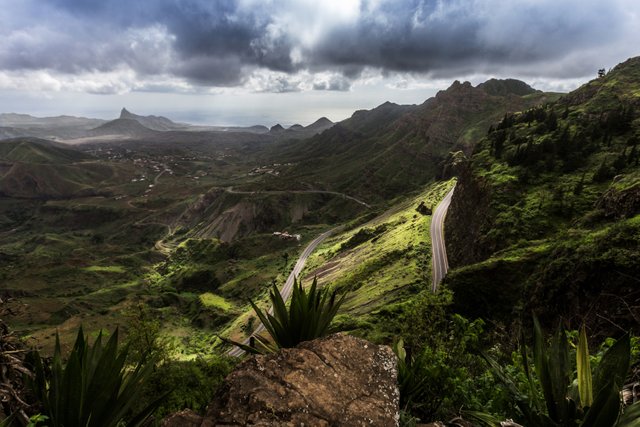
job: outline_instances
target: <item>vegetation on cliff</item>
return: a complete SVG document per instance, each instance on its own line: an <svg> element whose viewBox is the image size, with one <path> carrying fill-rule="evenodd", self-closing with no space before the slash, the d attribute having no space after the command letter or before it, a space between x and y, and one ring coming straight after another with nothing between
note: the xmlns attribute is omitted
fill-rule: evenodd
<svg viewBox="0 0 640 427"><path fill-rule="evenodd" d="M460 178L446 225L447 241L453 270L446 281L455 294L455 308L468 315L483 317L497 326L513 324L513 319L531 310L538 312L543 322L549 323L561 316L575 326L584 320L596 330L618 333L620 328L637 330L638 287L640 248L639 220L640 208L640 139L640 60L636 58L621 64L604 77L592 81L555 102L535 107L516 114L508 114L479 142L467 163L461 166Z"/></svg>

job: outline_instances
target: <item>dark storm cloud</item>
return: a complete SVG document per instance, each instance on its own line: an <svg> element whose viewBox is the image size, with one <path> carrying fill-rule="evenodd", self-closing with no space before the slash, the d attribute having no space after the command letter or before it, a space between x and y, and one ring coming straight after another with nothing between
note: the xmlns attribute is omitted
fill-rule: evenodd
<svg viewBox="0 0 640 427"><path fill-rule="evenodd" d="M317 82L313 84L313 89L316 90L343 91L347 91L351 88L351 84L348 78L334 76L327 81L323 81Z"/></svg>
<svg viewBox="0 0 640 427"><path fill-rule="evenodd" d="M319 90L349 90L350 80L357 79L365 68L376 68L384 72L424 72L441 77L514 68L553 77L575 77L590 67L592 57L629 37L627 7L634 4L631 0L596 1L576 0L526 0L506 2L500 0L400 1L361 1L357 15L340 20L329 14L309 12L295 0L272 1L192 0L105 0L99 1L77 0L22 1L0 0L0 36L4 38L0 50L0 70L51 70L63 73L101 72L125 68L134 70L140 77L163 74L184 78L198 85L227 86L243 84L252 72L266 69L291 74L301 70L338 72L342 77L313 83L313 88ZM583 54L590 57L569 67L562 64L563 58ZM321 27L318 33L309 40L306 25L293 25L300 22ZM274 86L276 91L299 90L284 80Z"/></svg>
<svg viewBox="0 0 640 427"><path fill-rule="evenodd" d="M169 73L192 80L200 84L231 85L242 83L245 71L261 67L286 72L294 71L289 54L291 46L286 36L273 37L268 33L269 15L259 7L240 10L235 2L200 0L174 1L165 0L153 1L112 0L92 1L53 0L44 4L31 4L36 8L49 8L52 12L51 19L41 15L39 24L26 28L16 28L5 49L0 48L0 67L4 69L50 69L66 73L85 71L104 71L125 65L144 75L151 74ZM160 28L166 31L166 39L149 40L147 32L148 28ZM143 44L137 51L134 45Z"/></svg>
<svg viewBox="0 0 640 427"><path fill-rule="evenodd" d="M330 65L337 67L377 67L389 71L416 72L431 72L438 77L477 72L489 72L507 67L529 64L539 66L546 62L557 60L568 54L618 41L624 37L625 14L613 3L579 1L551 2L455 1L444 2L431 1L387 2L372 10L367 10L365 3L356 25L335 28L325 34L322 40L306 53L311 64L320 68ZM576 70L568 70L568 77Z"/></svg>

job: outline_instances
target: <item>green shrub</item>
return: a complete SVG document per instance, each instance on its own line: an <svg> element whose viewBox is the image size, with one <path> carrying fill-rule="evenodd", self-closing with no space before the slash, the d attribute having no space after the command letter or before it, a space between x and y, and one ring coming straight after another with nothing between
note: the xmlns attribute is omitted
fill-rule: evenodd
<svg viewBox="0 0 640 427"><path fill-rule="evenodd" d="M387 224L381 224L374 229L370 228L362 228L359 230L340 246L340 251L342 251L353 248L363 243L376 237L385 232L387 228Z"/></svg>
<svg viewBox="0 0 640 427"><path fill-rule="evenodd" d="M49 417L50 427L115 427L125 421L127 426L141 425L153 412L165 396L161 396L131 415L132 406L140 399L144 384L149 377L153 365L140 363L132 369L127 369L126 363L128 347L118 350L118 328L104 345L102 331L91 347L80 328L74 345L65 364L62 358L59 339L57 334L54 356L51 361L42 358L37 351L30 353L29 358L33 364L34 378L29 381L30 387L42 406L43 414Z"/></svg>
<svg viewBox="0 0 640 427"><path fill-rule="evenodd" d="M234 342L230 342L252 353L261 353L274 352L281 348L289 348L294 347L301 342L315 339L327 335L330 331L330 326L344 300L345 296L338 298L336 290L332 292L327 288L317 290L317 281L315 277L308 292L303 288L301 283L295 280L290 305L287 307L276 285L274 285L270 293L270 298L273 308L273 315L260 309L250 300L252 306L271 338L272 342L259 335L255 336L255 345L249 346Z"/></svg>
<svg viewBox="0 0 640 427"><path fill-rule="evenodd" d="M605 427L638 425L640 410L632 405L621 418L621 407L620 391L629 368L631 353L630 339L628 334L618 340L604 352L597 366L592 371L586 333L583 327L580 333L575 353L575 364L571 363L571 347L564 329L560 326L547 346L538 320L534 317L534 329L532 359L526 346L521 346L521 370L515 375L502 367L491 357L485 356L495 375L505 386L518 410L516 420L526 426L537 427L554 427L558 426L573 427ZM487 414L467 413L470 417L483 424L499 427L499 421Z"/></svg>
<svg viewBox="0 0 640 427"><path fill-rule="evenodd" d="M470 408L481 408L492 396L493 384L486 382L482 375L485 371L478 356L474 354L478 346L484 323L479 320L471 322L458 315L454 315L443 322L438 322L439 329L431 329L432 335L429 343L423 347L405 347L402 339L394 347L394 351L398 357L398 381L400 393L400 409L424 422L453 417L461 407Z"/></svg>
<svg viewBox="0 0 640 427"><path fill-rule="evenodd" d="M220 282L217 277L214 269L206 268L182 268L172 278L171 282L179 291L187 291L204 292L216 290L220 286Z"/></svg>
<svg viewBox="0 0 640 427"><path fill-rule="evenodd" d="M144 385L140 401L133 409L142 408L150 404L159 396L168 395L153 415L158 419L162 418L171 413L188 408L200 413L210 404L223 380L233 367L232 361L228 358L214 356L206 359L201 358L190 361L167 360L155 368Z"/></svg>

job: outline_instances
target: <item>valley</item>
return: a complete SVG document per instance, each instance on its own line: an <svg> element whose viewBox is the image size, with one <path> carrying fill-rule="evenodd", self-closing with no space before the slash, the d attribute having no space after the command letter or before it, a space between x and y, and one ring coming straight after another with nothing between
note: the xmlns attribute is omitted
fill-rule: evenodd
<svg viewBox="0 0 640 427"><path fill-rule="evenodd" d="M181 275L213 274L228 281L235 279L254 288L250 292L240 291L235 302L246 306L246 295L252 295L261 280L267 284L281 273L275 266L256 276L251 272L256 261L264 265L270 258L280 265L280 254L268 254L273 250L297 251L298 240L286 241L272 233L284 231L303 235L302 243L313 237L323 216L345 206L353 212L366 209L361 203L337 193L310 190L261 192L233 190L262 178L251 173L256 163L242 159L244 150L205 147L135 148L121 142L74 145L72 149L56 143L29 139L3 142L3 160L9 165L2 179L2 213L3 227L2 257L9 262L2 267L3 295L13 313L14 327L22 333L29 333L39 344L52 346L52 333L58 329L64 338L68 329L70 337L80 323L97 329L124 323L123 315L132 305L148 299L156 273L155 265L191 238L223 243L230 256L215 274L208 269L185 272ZM187 304L195 304L195 312L206 311L196 295ZM316 218L313 223L305 218L312 209ZM170 316L181 318L179 311ZM203 317L217 317L210 313Z"/></svg>
<svg viewBox="0 0 640 427"><path fill-rule="evenodd" d="M454 268L481 259L459 249L461 243L473 237L485 198L469 217L460 201L469 190L469 157L482 160L483 134L504 133L512 113L536 114L548 105L566 105L568 97L535 91L522 82L492 80L476 87L458 82L421 105L407 106L386 103L370 111L356 111L351 118L336 124L322 119L307 127L201 128L155 116L140 116L123 109L118 119L109 122L3 115L6 124L25 127L27 134L62 120L66 128L75 124L76 132L68 143L47 141L30 136L4 140L1 144L0 219L3 228L1 284L13 328L49 350L56 330L67 340L80 323L93 330L125 324L130 310L141 303L161 319L165 332L175 340L177 356L190 358L221 345L216 333L243 341L256 323L247 300L264 301L271 283L283 284L293 268L305 283L317 276L320 285L349 291L342 327L379 339L392 331L380 329L379 314L425 290L436 289L448 266L444 237L438 230L447 229L447 244L454 248L449 261ZM604 185L589 186L578 163L568 186L582 185L581 193L556 202L555 192L541 188L532 203L550 204L561 211L591 206ZM466 291L457 287L470 267L457 268L444 284L456 290L456 304L463 304ZM326 237L314 252L306 251L300 261L309 257L305 270L294 266L304 247L319 236ZM567 129L562 120L577 114L567 107L557 107L555 129ZM460 180L445 227L443 206L450 202L454 174ZM514 178L499 169L483 178L496 177L528 184L534 178ZM537 147L512 131L508 138L528 150ZM510 165L525 154L505 152ZM302 131L317 133L306 140L291 136ZM535 243L532 254L541 254L545 243ZM491 248L465 244L482 252ZM458 225L462 214L469 225ZM534 232L529 238L541 239L542 234ZM470 234L457 236L469 226ZM633 188L633 176L626 187Z"/></svg>
<svg viewBox="0 0 640 427"><path fill-rule="evenodd" d="M246 343L265 330L248 301L266 311L270 309L269 290L276 284L285 300L289 299L295 279L345 296L333 328L380 344L397 345L400 336L408 351L423 349L442 375L452 397L434 409L411 412L427 418L451 413L460 402L482 407L458 381L480 381L497 412L506 410L475 351L490 349L503 357L513 351L532 311L547 328L560 323L574 329L585 323L595 339L639 331L639 153L640 63L636 57L569 94L539 92L519 81L493 79L476 86L458 81L420 105L383 104L334 124L323 118L308 126L232 128L193 126L157 116L139 116L125 109L113 121L2 115L6 139L0 141L0 294L4 319L27 344L51 355L58 335L64 348L70 346L80 326L90 334L121 327L125 340L153 330L149 348L160 348L168 363L234 362L245 353L226 340Z"/></svg>

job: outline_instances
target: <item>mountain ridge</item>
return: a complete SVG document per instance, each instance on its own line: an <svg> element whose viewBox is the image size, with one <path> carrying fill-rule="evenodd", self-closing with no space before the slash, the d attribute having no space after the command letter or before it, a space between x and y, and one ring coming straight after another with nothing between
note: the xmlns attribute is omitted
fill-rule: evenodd
<svg viewBox="0 0 640 427"><path fill-rule="evenodd" d="M131 137L144 137L152 134L158 131L145 127L139 120L128 118L119 118L106 123L89 131L87 135L94 136L106 136L117 135Z"/></svg>
<svg viewBox="0 0 640 427"><path fill-rule="evenodd" d="M125 108L122 108L119 119L130 119L138 122L146 128L157 131L180 130L190 126L185 124L177 123L163 116L150 115L146 116L139 115L132 113Z"/></svg>
<svg viewBox="0 0 640 427"><path fill-rule="evenodd" d="M400 105L390 102L386 102L370 110L358 110L349 118L337 123L329 129L311 139L296 143L285 143L281 145L282 157L291 162L295 162L299 165L287 172L287 179L321 182L329 188L344 192L354 192L365 198L379 199L414 189L436 177L442 176L449 152L461 150L469 153L474 142L486 133L491 124L510 111L518 111L548 99L555 99L560 95L535 92L520 96L509 93L505 95L492 95L484 89L456 81L449 87L419 105ZM365 183L362 176L368 177Z"/></svg>

